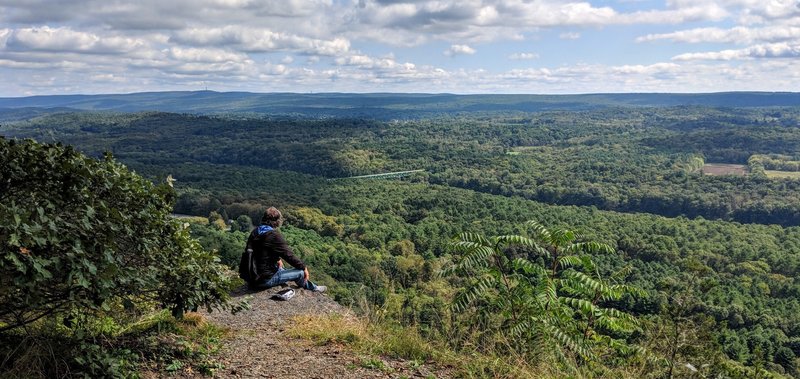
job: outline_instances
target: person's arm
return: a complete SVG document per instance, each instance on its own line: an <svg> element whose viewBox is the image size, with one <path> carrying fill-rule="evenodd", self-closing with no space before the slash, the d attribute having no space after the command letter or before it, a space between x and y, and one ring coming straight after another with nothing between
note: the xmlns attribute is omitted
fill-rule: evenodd
<svg viewBox="0 0 800 379"><path fill-rule="evenodd" d="M297 269L304 270L306 269L304 262L294 255L294 253L280 233L276 232L275 235L275 240L274 251L282 258L288 263L292 266Z"/></svg>

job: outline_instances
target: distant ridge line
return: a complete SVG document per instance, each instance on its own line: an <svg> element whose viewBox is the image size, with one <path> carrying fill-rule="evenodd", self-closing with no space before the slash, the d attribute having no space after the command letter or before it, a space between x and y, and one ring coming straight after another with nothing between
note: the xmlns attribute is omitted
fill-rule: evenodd
<svg viewBox="0 0 800 379"><path fill-rule="evenodd" d="M438 114L485 112L529 112L586 110L616 107L667 107L690 106L727 107L800 107L800 92L728 92L706 93L610 93L549 95L537 94L462 94L432 93L266 93L238 92L185 91L181 92L147 92L124 94L92 95L48 95L0 98L0 110L29 108L34 109L46 109L59 108L80 111L104 111L131 112L152 111L205 114L242 113L277 115L301 115L315 117L363 117L385 119L409 117L421 117Z"/></svg>

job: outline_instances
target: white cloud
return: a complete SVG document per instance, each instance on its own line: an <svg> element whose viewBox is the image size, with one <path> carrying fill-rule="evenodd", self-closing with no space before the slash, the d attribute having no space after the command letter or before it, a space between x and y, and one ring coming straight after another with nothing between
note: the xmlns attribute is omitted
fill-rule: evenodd
<svg viewBox="0 0 800 379"><path fill-rule="evenodd" d="M309 90L318 91L369 92L381 91L404 92L503 93L580 93L603 92L703 92L741 90L764 90L771 91L792 90L800 87L800 61L791 59L759 63L752 61L708 64L691 61L656 63L649 65L577 65L520 69L496 73L483 70L446 69L416 65L411 69L405 69L402 64L395 62L395 69L370 69L354 63L379 65L374 61L388 58L352 59L353 65L343 65L330 69L317 70L291 67L279 64L248 64L238 65L233 63L184 65L177 71L166 76L147 68L124 67L90 81L84 71L59 70L49 71L33 80L33 76L8 76L1 91L5 94L35 94L55 91L93 93L129 91L139 90L145 85L151 90L201 89L206 83L210 89L224 91L282 91L303 92ZM0 57L0 75L5 74L4 62Z"/></svg>
<svg viewBox="0 0 800 379"><path fill-rule="evenodd" d="M688 53L677 55L671 59L678 61L705 60L735 60L765 58L796 58L800 57L800 43L773 43L771 44L763 44L755 45L742 49L732 49L713 52Z"/></svg>
<svg viewBox="0 0 800 379"><path fill-rule="evenodd" d="M96 34L73 30L65 27L53 28L45 26L34 28L24 28L12 30L6 29L0 36L0 40L4 41L2 48L8 51L34 51L67 52L95 54L120 54L146 47L147 43L140 39L112 36L101 36Z"/></svg>
<svg viewBox="0 0 800 379"><path fill-rule="evenodd" d="M353 54L348 56L336 58L335 63L341 66L355 66L364 69L371 69L380 70L385 72L391 70L399 72L406 72L416 70L416 65L412 63L399 63L392 56L382 57L373 57L363 54Z"/></svg>
<svg viewBox="0 0 800 379"><path fill-rule="evenodd" d="M790 40L800 40L800 27L783 25L755 28L740 26L726 29L713 27L692 29L660 34L649 34L636 39L637 42L648 42L660 40L670 40L674 42L697 43L709 42L716 43L748 44L756 42L770 42Z"/></svg>
<svg viewBox="0 0 800 379"><path fill-rule="evenodd" d="M421 1L397 3L388 3L376 1L364 1L363 6L352 10L346 19L353 21L348 26L350 35L398 45L418 45L433 39L452 41L483 42L501 39L521 39L524 33L534 31L541 27L561 25L600 25L608 23L615 17L616 13L613 9L606 7L597 8L585 2L563 2L551 0L532 2L517 0L496 1L490 0L442 0L438 1Z"/></svg>
<svg viewBox="0 0 800 379"><path fill-rule="evenodd" d="M800 65L797 58L800 44L800 8L797 0L666 0L663 4L639 3L635 12L622 11L614 2L597 3L579 0L211 0L0 0L0 75L5 79L0 91L7 94L42 91L105 92L165 89L195 89L198 83L207 82L215 89L267 91L271 90L404 91L497 92L686 91L752 89L797 90ZM470 62L486 59L488 48L477 54L474 46L510 42L501 48L514 50L508 59L532 60L538 57L517 41L537 39L537 50L546 51L560 41L543 30L566 31L557 38L569 39L596 32L608 36L630 24L677 25L674 29L637 37L636 42L670 41L680 48L683 43L727 43L711 52L678 52L670 62L659 62L657 55L636 57L636 64L603 65L590 60L584 65L568 59L562 65L505 71L514 63L500 62L486 71L457 68L461 60L428 55L416 63L381 54L399 45L410 49L433 42L449 47L444 55L475 55ZM682 30L689 21L701 23L706 27ZM419 56L420 51L407 50L402 56ZM631 42L611 39L609 45ZM449 69L436 67L437 61Z"/></svg>
<svg viewBox="0 0 800 379"><path fill-rule="evenodd" d="M262 68L262 79L266 75L288 75L293 71L289 67L283 64L276 64L266 63Z"/></svg>
<svg viewBox="0 0 800 379"><path fill-rule="evenodd" d="M726 0L730 5L742 8L740 20L745 23L763 23L778 20L787 20L800 16L800 4L795 0Z"/></svg>
<svg viewBox="0 0 800 379"><path fill-rule="evenodd" d="M305 18L316 18L327 13L334 3L330 0L203 0L140 0L134 1L80 0L63 1L59 0L26 0L24 1L6 1L0 4L4 11L0 13L0 20L6 23L35 24L73 21L85 25L96 25L119 30L180 29L192 24L203 25L225 25L229 24L254 25L266 21L295 21Z"/></svg>
<svg viewBox="0 0 800 379"><path fill-rule="evenodd" d="M658 75L670 74L681 67L677 64L673 63L657 63L650 65L625 65L612 67L611 72L619 74L644 74L653 75L660 74Z"/></svg>
<svg viewBox="0 0 800 379"><path fill-rule="evenodd" d="M0 46L5 46L8 38L11 35L12 31L11 29L0 29Z"/></svg>
<svg viewBox="0 0 800 379"><path fill-rule="evenodd" d="M716 2L704 1L697 1L678 5L674 3L672 9L640 11L618 15L615 19L615 24L676 24L688 22L707 21L720 21L731 16L731 12L726 8Z"/></svg>
<svg viewBox="0 0 800 379"><path fill-rule="evenodd" d="M170 42L198 46L222 46L233 47L248 52L292 51L304 54L333 56L345 53L350 49L350 42L344 38L335 38L328 40L311 38L289 33L277 32L266 29L256 29L237 26L228 26L221 28L194 28L178 31L170 38Z"/></svg>
<svg viewBox="0 0 800 379"><path fill-rule="evenodd" d="M17 59L11 59L0 57L0 67L11 68L16 69L35 70L48 69L46 70L61 69L74 69L86 66L69 62L48 60L44 61L21 61ZM3 78L7 80L12 76L8 76Z"/></svg>
<svg viewBox="0 0 800 379"><path fill-rule="evenodd" d="M471 55L476 53L475 49L467 45L455 44L450 46L449 50L444 51L444 55L448 56L465 55Z"/></svg>
<svg viewBox="0 0 800 379"><path fill-rule="evenodd" d="M559 36L560 39L571 40L579 39L581 35L582 34L575 32L567 32L565 33L561 33Z"/></svg>
<svg viewBox="0 0 800 379"><path fill-rule="evenodd" d="M508 56L509 59L514 60L531 60L536 59L540 56L538 54L534 53L524 52L520 52L522 53L514 53Z"/></svg>
<svg viewBox="0 0 800 379"><path fill-rule="evenodd" d="M192 48L172 47L166 51L169 57L179 61L188 62L205 62L209 63L232 62L244 62L250 59L244 54L231 52L219 49L199 48Z"/></svg>
<svg viewBox="0 0 800 379"><path fill-rule="evenodd" d="M699 0L695 1L667 1L667 8L632 12L620 12L609 6L596 6L586 1L575 1L541 0L537 1L513 0L451 0L394 2L361 0L361 6L352 9L346 19L350 20L350 35L398 45L418 45L433 39L452 41L485 42L500 39L510 39L521 37L523 33L534 33L543 28L570 26L575 27L600 27L610 25L649 24L675 24L697 21L718 21L746 11L739 9L743 6L735 1L726 2ZM575 38L577 32L563 34L563 38ZM387 32L375 32L383 29Z"/></svg>

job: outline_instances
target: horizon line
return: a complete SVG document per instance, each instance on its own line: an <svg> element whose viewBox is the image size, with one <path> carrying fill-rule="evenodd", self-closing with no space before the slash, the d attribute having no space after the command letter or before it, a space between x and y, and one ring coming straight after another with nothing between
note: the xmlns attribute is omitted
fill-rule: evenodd
<svg viewBox="0 0 800 379"><path fill-rule="evenodd" d="M15 96L0 96L0 99L18 99L42 97L100 96L120 96L142 94L189 93L240 94L267 95L413 95L436 96L582 96L605 95L705 95L728 94L800 94L800 91L752 91L744 90L704 92L596 92L574 93L474 93L434 92L311 92L289 92L285 91L273 92L231 91L199 90L165 90L161 91L150 91L107 93L85 93L63 94L46 94Z"/></svg>

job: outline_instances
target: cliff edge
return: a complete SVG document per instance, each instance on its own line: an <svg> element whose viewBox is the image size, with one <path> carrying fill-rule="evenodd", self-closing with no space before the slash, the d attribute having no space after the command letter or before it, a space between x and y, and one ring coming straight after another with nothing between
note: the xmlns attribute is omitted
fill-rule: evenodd
<svg viewBox="0 0 800 379"><path fill-rule="evenodd" d="M252 291L242 288L232 293L232 301L248 298L252 308L234 315L226 312L203 313L208 321L231 330L216 358L224 367L214 373L214 378L346 378L441 378L450 376L442 373L432 373L424 367L417 367L402 359L379 358L367 358L340 344L328 344L320 345L308 340L292 337L286 333L286 329L303 325L291 325L295 316L336 314L345 317L355 317L350 311L324 294L297 289L293 298L287 301L275 300L271 297L284 288L278 287L262 291ZM180 378L199 378L208 377L197 373L184 371L172 376ZM379 368L371 368L365 361L374 362L380 360Z"/></svg>

